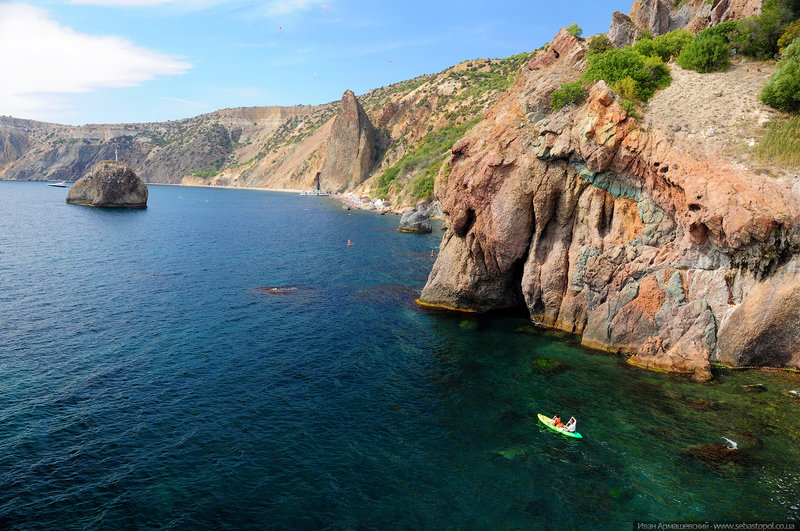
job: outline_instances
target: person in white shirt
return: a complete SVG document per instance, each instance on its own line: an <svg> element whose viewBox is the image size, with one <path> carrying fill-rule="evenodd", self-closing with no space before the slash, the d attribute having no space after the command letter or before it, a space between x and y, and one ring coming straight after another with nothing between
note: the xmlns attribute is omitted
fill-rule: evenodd
<svg viewBox="0 0 800 531"><path fill-rule="evenodd" d="M576 420L574 416L569 419L569 420L565 427L566 430L570 432L575 432L576 430Z"/></svg>

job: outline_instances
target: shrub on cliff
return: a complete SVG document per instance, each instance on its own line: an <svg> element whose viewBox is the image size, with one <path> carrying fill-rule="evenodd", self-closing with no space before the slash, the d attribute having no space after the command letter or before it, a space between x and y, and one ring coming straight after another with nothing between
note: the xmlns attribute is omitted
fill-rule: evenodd
<svg viewBox="0 0 800 531"><path fill-rule="evenodd" d="M776 71L771 76L762 89L760 96L764 103L774 108L789 112L800 112L800 38L796 38L783 52L782 59L778 62Z"/></svg>
<svg viewBox="0 0 800 531"><path fill-rule="evenodd" d="M452 145L476 124L481 118L476 118L468 122L457 125L452 123L439 130L428 133L419 146L408 153L381 174L376 181L377 190L379 197L386 197L393 183L398 176L409 175L421 178L430 173L432 183L432 178L448 155ZM413 194L422 193L429 189L431 193L433 189L421 180L415 184Z"/></svg>
<svg viewBox="0 0 800 531"><path fill-rule="evenodd" d="M641 38L633 45L633 49L645 56L656 56L660 57L662 61L668 61L672 55L677 57L683 48L695 39L695 36L690 32L684 29L678 29L651 39L645 37Z"/></svg>
<svg viewBox="0 0 800 531"><path fill-rule="evenodd" d="M678 57L677 62L682 68L694 70L703 73L725 70L730 65L730 46L725 40L725 38L719 35L712 35L708 36L700 35L686 46Z"/></svg>
<svg viewBox="0 0 800 531"><path fill-rule="evenodd" d="M793 17L793 8L791 3L784 0L768 0L763 4L761 14L739 21L735 31L731 34L730 39L732 46L740 54L760 59L769 59L773 57L779 52L778 39L782 36L785 26Z"/></svg>
<svg viewBox="0 0 800 531"><path fill-rule="evenodd" d="M588 59L588 67L581 79L587 83L593 83L601 79L605 80L610 86L615 86L624 79L630 78L632 82L628 81L623 82L631 89L630 97L646 102L659 89L669 86L671 80L668 68L658 56L646 57L631 48L619 50L611 50Z"/></svg>
<svg viewBox="0 0 800 531"><path fill-rule="evenodd" d="M736 20L728 20L730 21L723 22L712 27L704 29L698 36L706 37L719 36L723 38L726 42L730 42L730 37L736 30L738 23Z"/></svg>
<svg viewBox="0 0 800 531"><path fill-rule="evenodd" d="M580 82L576 82L572 83L563 83L560 88L551 94L551 109L556 110L560 109L566 105L578 103L584 100L586 96L585 90Z"/></svg>
<svg viewBox="0 0 800 531"><path fill-rule="evenodd" d="M587 57L601 54L607 51L615 48L615 47L608 37L604 34L599 34L593 37L592 37L588 47L587 53Z"/></svg>
<svg viewBox="0 0 800 531"><path fill-rule="evenodd" d="M583 30L577 23L573 22L573 23L566 27L567 32L571 34L573 36L579 39L581 38L583 31Z"/></svg>
<svg viewBox="0 0 800 531"><path fill-rule="evenodd" d="M798 37L800 37L800 19L797 19L786 27L782 36L778 39L777 44L781 53L783 52L786 47L790 44Z"/></svg>

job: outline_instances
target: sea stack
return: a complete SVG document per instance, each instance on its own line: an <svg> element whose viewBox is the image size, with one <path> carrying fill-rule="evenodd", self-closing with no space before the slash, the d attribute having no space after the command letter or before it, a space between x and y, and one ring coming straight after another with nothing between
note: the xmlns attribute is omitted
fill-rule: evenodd
<svg viewBox="0 0 800 531"><path fill-rule="evenodd" d="M338 193L353 188L363 182L367 176L375 155L376 135L373 126L361 105L351 90L347 90L342 97L342 111L334 120L327 148L327 153L319 180L320 189L331 192Z"/></svg>
<svg viewBox="0 0 800 531"><path fill-rule="evenodd" d="M147 208L148 190L144 182L140 179L129 165L120 161L105 160L95 163L71 188L67 195L66 203L106 208L121 208L142 209Z"/></svg>

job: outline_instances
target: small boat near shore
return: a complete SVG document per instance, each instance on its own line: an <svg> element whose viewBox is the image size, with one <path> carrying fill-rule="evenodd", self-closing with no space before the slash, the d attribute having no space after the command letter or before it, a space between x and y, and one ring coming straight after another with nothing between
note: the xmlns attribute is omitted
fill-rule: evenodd
<svg viewBox="0 0 800 531"><path fill-rule="evenodd" d="M304 191L299 194L302 196L326 196L330 195L329 193L324 191L318 190L313 190L311 191Z"/></svg>
<svg viewBox="0 0 800 531"><path fill-rule="evenodd" d="M65 181L62 181L58 182L52 182L48 183L48 186L55 187L67 187L67 183Z"/></svg>

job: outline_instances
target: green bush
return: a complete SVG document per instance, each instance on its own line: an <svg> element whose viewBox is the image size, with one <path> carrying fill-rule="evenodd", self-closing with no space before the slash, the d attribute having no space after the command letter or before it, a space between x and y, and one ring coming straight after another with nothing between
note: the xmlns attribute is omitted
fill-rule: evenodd
<svg viewBox="0 0 800 531"><path fill-rule="evenodd" d="M664 61L668 61L672 55L677 57L683 48L695 39L695 36L690 32L684 29L677 29L662 35L658 36L652 39L641 38L633 45L633 49L645 56L658 56Z"/></svg>
<svg viewBox="0 0 800 531"><path fill-rule="evenodd" d="M655 53L664 61L668 61L671 56L677 57L685 46L694 40L695 36L687 30L683 29L677 29L653 39L653 45Z"/></svg>
<svg viewBox="0 0 800 531"><path fill-rule="evenodd" d="M413 180L411 184L411 192L414 198L419 199L428 199L433 197L435 174L432 167L424 173Z"/></svg>
<svg viewBox="0 0 800 531"><path fill-rule="evenodd" d="M730 36L731 33L736 31L738 21L730 20L705 29L698 35L701 37L719 36L724 38L726 42L729 42Z"/></svg>
<svg viewBox="0 0 800 531"><path fill-rule="evenodd" d="M796 38L784 51L782 59L778 63L778 67L761 90L760 97L764 103L774 108L789 112L797 113L800 109L800 38Z"/></svg>
<svg viewBox="0 0 800 531"><path fill-rule="evenodd" d="M587 56L598 55L615 48L608 37L604 34L599 34L591 38L589 44L587 52Z"/></svg>
<svg viewBox="0 0 800 531"><path fill-rule="evenodd" d="M210 178L216 176L218 172L218 170L214 168L207 168L207 169L196 171L191 175L203 178Z"/></svg>
<svg viewBox="0 0 800 531"><path fill-rule="evenodd" d="M632 100L636 98L636 82L629 76L616 82L613 87L616 92L625 100Z"/></svg>
<svg viewBox="0 0 800 531"><path fill-rule="evenodd" d="M620 50L610 50L602 54L589 58L586 72L582 75L582 80L587 83L593 83L601 79L605 80L612 87L622 80L629 77L633 80L635 89L632 97L642 101L647 101L656 91L669 85L671 81L668 68L659 57L646 57L631 48Z"/></svg>
<svg viewBox="0 0 800 531"><path fill-rule="evenodd" d="M573 36L579 39L581 38L583 31L583 29L576 23L574 22L568 26L566 28L568 32L569 33Z"/></svg>
<svg viewBox="0 0 800 531"><path fill-rule="evenodd" d="M781 53L790 44L798 37L800 37L800 19L797 19L786 27L782 36L778 39L777 44Z"/></svg>
<svg viewBox="0 0 800 531"><path fill-rule="evenodd" d="M644 56L647 57L655 55L655 53L652 36L648 33L639 37L636 41L630 48L634 50Z"/></svg>
<svg viewBox="0 0 800 531"><path fill-rule="evenodd" d="M586 96L586 94L581 83L579 82L572 83L563 83L560 88L551 94L551 109L556 110L560 109L566 105L580 102L584 100Z"/></svg>
<svg viewBox="0 0 800 531"><path fill-rule="evenodd" d="M800 57L800 44L798 44L798 39L796 39L786 47L783 51L781 57L776 66L780 68L782 64L794 58Z"/></svg>
<svg viewBox="0 0 800 531"><path fill-rule="evenodd" d="M724 70L730 65L730 46L725 40L725 38L719 35L712 35L710 36L699 36L685 47L677 59L677 62L682 68L694 70L702 73Z"/></svg>
<svg viewBox="0 0 800 531"><path fill-rule="evenodd" d="M632 101L627 99L623 99L621 103L621 107L627 112L627 114L634 118L640 119L641 115L637 112L636 108L636 104Z"/></svg>
<svg viewBox="0 0 800 531"><path fill-rule="evenodd" d="M758 15L741 20L738 24L735 32L730 35L731 46L736 49L737 53L759 59L769 59L773 57L779 52L778 39L782 36L786 23L792 19L792 9L787 2L776 0L767 0L762 8L762 12Z"/></svg>

